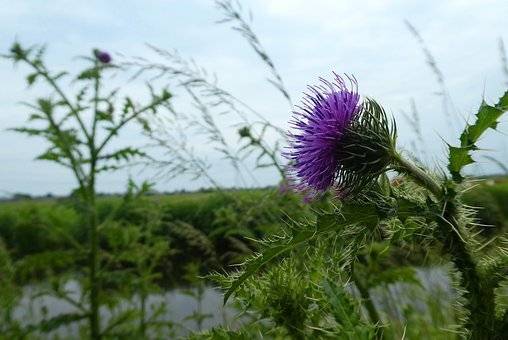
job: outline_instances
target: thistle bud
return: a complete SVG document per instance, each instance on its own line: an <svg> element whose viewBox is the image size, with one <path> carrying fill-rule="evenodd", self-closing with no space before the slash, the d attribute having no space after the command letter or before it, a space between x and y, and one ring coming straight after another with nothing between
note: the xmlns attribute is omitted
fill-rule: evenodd
<svg viewBox="0 0 508 340"><path fill-rule="evenodd" d="M96 49L94 49L93 52L97 60L104 64L108 64L110 63L112 59L109 53Z"/></svg>

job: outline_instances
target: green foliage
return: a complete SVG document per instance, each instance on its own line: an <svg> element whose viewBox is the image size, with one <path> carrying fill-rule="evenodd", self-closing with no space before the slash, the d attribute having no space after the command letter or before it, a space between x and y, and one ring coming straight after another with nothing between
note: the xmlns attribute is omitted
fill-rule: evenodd
<svg viewBox="0 0 508 340"><path fill-rule="evenodd" d="M239 330L234 330L226 329L221 327L212 329L208 331L199 333L193 333L187 338L190 340L244 340L259 339L263 339L262 333L268 330L261 325L256 325L254 326L250 325ZM275 339L279 339L281 337L274 337Z"/></svg>
<svg viewBox="0 0 508 340"><path fill-rule="evenodd" d="M275 259L292 257L329 239L334 239L334 256L325 251L320 258L330 267L347 274L348 265L354 261L356 272L368 287L388 287L399 282L415 285L413 265L440 263L434 243L429 236L436 232L436 227L426 221L426 194L413 183L399 178L396 186L385 187L383 192L393 196L398 203L373 203L371 194L369 202L344 204L336 210L327 203L315 203L323 211L311 226L304 222L310 215L303 214L284 233L272 226L282 215L281 209L288 212L301 210L298 201L291 196L272 196L270 191L249 191L232 193L228 199L219 194L194 194L163 196L147 196L150 187L136 187L133 183L123 199L107 197L98 199L99 220L103 221L101 243L105 271L110 274L102 280L107 294L101 301L109 306L115 306L117 302L143 287L149 291L158 291L162 276L174 280L175 273L186 273L184 266L211 259L221 254L219 245L231 234L243 238L236 230L248 221L256 235L273 232L286 236L280 239L273 237L260 244L252 243L254 247L288 246L281 255L263 264L261 273L270 271ZM30 256L20 253L21 259L16 263L17 278L47 277L69 268L79 258L79 254L73 252L62 233L55 233L57 243L65 248L51 252L37 252ZM70 201L32 201L0 204L0 213L6 220L0 224L7 225L12 216L20 216L17 212L22 210L27 220L49 220L45 214L58 213L69 219L72 215L76 226L67 230L76 239L80 238L80 220ZM485 185L468 191L468 195L481 197L485 191L501 204L506 195L502 181L498 187ZM416 329L430 329L429 322L420 320L418 312L408 312L407 334L417 334ZM230 336L265 334L270 329L247 326ZM138 268L148 268L150 263L155 264L153 271L161 274L150 277L149 285L139 286L144 280ZM216 233L207 234L191 225L191 220L205 230L213 230L213 226L224 226L223 237ZM337 299L350 299L354 306L360 302L345 289L338 293ZM333 303L325 289L325 281L315 280L315 284L320 288L323 299ZM392 242L388 249L386 243L372 243L368 241L379 237L379 230ZM359 224L340 227L341 220L358 218ZM365 315L361 313L354 315L350 312L348 318L366 323ZM128 328L120 323L112 329L111 334L120 334ZM200 269L200 276L216 266L211 262ZM200 219L194 212L185 217L185 213L199 211L204 216L211 216L211 220ZM258 202L266 194L267 202L254 209L253 202ZM240 287L237 292L250 289L252 280L247 278L244 288ZM405 326L390 319L394 326L402 332ZM346 280L334 280L327 283L342 286ZM350 331L358 337L365 325ZM308 259L302 260L307 266L320 268ZM448 328L452 319L446 317L442 324ZM278 332L282 338L287 331L283 325ZM275 309L265 316L270 319L278 313ZM127 320L139 320L140 314L133 314ZM146 229L148 225L152 236L143 236ZM260 280L259 271L253 274L254 281ZM178 222L173 219L175 215L187 220ZM481 198L476 205L485 206ZM280 277L281 283L290 279ZM330 316L339 312L330 310ZM146 262L145 252L151 261ZM379 221L380 211L384 217ZM292 244L300 239L302 243ZM130 312L141 310L137 307ZM224 209L216 209L224 204ZM299 261L291 263L299 266Z"/></svg>
<svg viewBox="0 0 508 340"><path fill-rule="evenodd" d="M381 178L379 187L353 201L341 203L340 207L315 212L315 220L294 223L276 236L271 236L259 242L262 246L260 253L245 262L241 271L226 278L214 276L226 290L226 300L234 293L237 301L241 301L244 307L259 311L272 322L288 331L286 320L279 318L277 313L291 317L293 326L299 323L297 315L291 316L286 307L297 313L298 308L287 301L283 304L265 299L275 290L281 298L286 295L269 285L281 280L273 278L272 273L285 273L285 285L290 288L290 282L299 282L300 287L313 283L315 289L305 295L315 302L320 297L324 300L316 303L332 303L331 296L341 301L340 306L336 305L331 315L338 317L336 326L312 324L312 328L351 338L369 338L383 334L388 337L405 334L413 336L428 336L436 338L446 338L464 331L464 324L475 329L469 322L482 322L469 314L479 296L488 297L490 287L486 280L480 291L471 292L480 272L472 273L473 267L464 272L464 264L482 262L479 257L471 262L456 262L458 257L469 250L451 250L451 257L463 275L455 287L457 294L457 303L451 303L444 315L440 313L439 301L430 299L422 301L432 313L432 318L428 319L418 314L414 306L409 306L403 313L407 325L386 317L373 302L373 289L391 290L393 286L405 285L424 297L425 293L413 265L439 265L446 264L447 259L435 255L440 251L449 251L448 238L443 233L443 220L442 209L437 198L419 185L427 181L415 182L400 176L391 184ZM460 232L461 237L468 240L467 247L476 248L478 243L469 225L472 221L470 210L460 206L454 221L461 230L448 232ZM333 295L328 285L315 281L320 277L343 288L350 279L359 292L360 301L346 289ZM305 329L299 329L299 333L291 334L291 338L298 338L302 333L310 336ZM363 306L368 314L363 313L361 308L355 313L351 310L356 305ZM321 310L320 319L327 319L324 307L315 307ZM488 256L500 260L507 257L496 253ZM312 320L312 313L307 310L305 316ZM471 191L481 193L484 187ZM291 287L293 293L301 288ZM495 265L504 266L503 260ZM297 275L290 272L298 268ZM282 265L277 263L282 258Z"/></svg>
<svg viewBox="0 0 508 340"><path fill-rule="evenodd" d="M192 262L198 257L201 261L201 266L206 269L215 267L217 264L217 255L213 244L206 234L195 228L191 225L180 221L174 222L167 222L163 225L167 230L167 234L173 243L177 246L172 257L172 262L177 263L179 268L173 267L171 272L173 276L176 274L187 265Z"/></svg>
<svg viewBox="0 0 508 340"><path fill-rule="evenodd" d="M174 326L170 323L158 321L165 312L166 306L158 305L155 311L148 309L141 314L143 302L135 303L125 310L117 307L127 299L131 299L133 294L153 294L179 283L191 284L196 286L205 284L196 278L222 266L220 262L239 257L240 251L245 256L258 246L237 230L249 230L256 236L280 228L279 221L285 211L298 211L303 215L305 211L297 197L277 194L271 190L252 190L233 192L227 194L213 193L170 195L150 195L150 187L146 185L138 186L131 182L124 197L99 197L97 201L97 212L100 228L100 260L103 273L101 277L102 293L100 297L101 305L111 311L114 317L108 325L103 325L110 336L121 336L142 332L138 325L144 320L146 334L170 334ZM78 305L86 298L87 285L86 274L87 253L79 248L87 243L88 235L82 231L87 225L78 212L82 205L73 198L54 200L41 200L6 202L0 205L0 225L11 226L4 231L15 230L20 238L33 239L41 236L37 228L17 228L20 217L27 221L42 221L50 226L43 236L55 240L53 249L36 249L29 253L25 253L29 248L14 252L16 259L14 264L15 282L21 284L37 280L48 280L56 284L49 290L45 290L41 296L49 295L65 301L71 300ZM80 285L84 288L84 294L77 299L62 289L69 278L79 278ZM35 335L41 332L36 323L23 331ZM207 314L193 313L186 320L200 320ZM50 323L58 321L47 317L44 322ZM222 232L212 233L220 225ZM192 273L187 270L192 267L197 267ZM189 223L197 223L199 229ZM174 216L184 219L179 222Z"/></svg>
<svg viewBox="0 0 508 340"><path fill-rule="evenodd" d="M475 163L471 156L471 152L476 150L479 148L475 145L479 139L488 128L496 129L501 115L508 110L508 90L494 106L489 105L483 101L476 115L476 121L471 125L468 124L465 128L460 137L460 147L449 146L449 160L448 169L456 182L462 182L463 180L461 173L462 168L469 164Z"/></svg>
<svg viewBox="0 0 508 340"><path fill-rule="evenodd" d="M477 223L481 224L480 228L485 236L503 232L506 227L506 223L508 216L506 210L502 208L504 206L502 201L499 201L494 193L497 189L492 188L488 186L483 185L476 190L466 192L463 197L464 203L476 209L476 215Z"/></svg>
<svg viewBox="0 0 508 340"><path fill-rule="evenodd" d="M126 197L98 197L97 202L97 215L100 223L105 223L101 239L101 248L109 251L120 244L129 243L138 238L139 226L153 221L153 233L169 241L172 245L171 253L164 257L160 265L165 278L170 284L174 284L175 275L171 275L170 271L183 272L186 264L190 262L208 262L212 269L214 265L235 263L252 252L258 245L245 237L261 237L267 233L279 230L280 220L286 212L296 211L303 216L308 208L302 206L296 196L281 196L271 190L248 190L228 193L227 196L219 193L204 193L165 195L148 195L144 194L140 197L132 197L128 192ZM71 265L70 260L76 256L74 263L80 265L84 259L84 253L80 255L76 250L88 241L85 222L78 212L82 204L71 198L7 202L0 204L0 236L4 238L6 245L14 259L19 261L18 279L22 282L43 278ZM59 252L66 252L67 256L58 256ZM135 203L124 203L132 199Z"/></svg>
<svg viewBox="0 0 508 340"><path fill-rule="evenodd" d="M0 234L3 238L11 251L14 257L18 258L22 256L48 251L65 248L69 245L65 235L70 235L77 236L82 222L80 216L73 210L61 204L46 202L21 202L19 203L7 203L0 207Z"/></svg>
<svg viewBox="0 0 508 340"><path fill-rule="evenodd" d="M377 217L375 213L375 207L371 205L366 205L352 204L341 207L339 218L336 214L325 214L318 216L317 220L313 227L308 227L296 226L291 230L292 234L288 234L263 241L262 242L267 248L257 256L247 261L244 267L244 271L232 284L227 291L224 297L225 303L231 295L245 280L259 271L262 267L299 246L304 245L313 239L331 231L337 231L349 225L360 224L371 225L377 223Z"/></svg>
<svg viewBox="0 0 508 340"><path fill-rule="evenodd" d="M172 334L174 324L158 319L166 310L164 303L148 310L150 293L159 292L172 276L179 276L196 287L187 291L200 307L205 285L198 277L224 265L244 261L239 272L212 276L225 290L224 303L234 294L245 321L241 330L217 329L191 336L195 338L232 339L271 337L277 339L329 338L334 339L415 338L447 339L461 336L475 339L501 338L508 330L505 278L508 266L508 241L504 228L507 202L506 188L484 186L469 193L461 173L466 165L474 163L472 156L482 135L490 128L496 129L501 115L508 109L508 92L493 106L482 102L473 124L467 125L460 137L460 147L449 146L449 169L453 182L431 174L424 168L402 158L395 150L396 131L389 123L382 107L370 100L364 110L368 111L348 138L368 137L368 144L354 143L344 164L356 171L373 170L369 176L350 178L352 187L367 182L373 184L350 200L339 202L328 196L306 208L292 196L265 192L233 193L221 190L205 198L150 196L150 185L130 183L122 199L111 198L97 199L96 178L102 172L113 171L149 155L135 146L110 147L125 125L137 121L147 136L155 137L149 116L168 104L171 94L164 88L157 94L149 84L150 99L143 105L128 97L120 99L118 90L107 92L102 84L108 71L122 71L117 65L86 57L87 66L69 80L78 88L64 87L62 80L72 77L65 72L52 72L45 66L43 47L24 48L15 42L6 58L30 68L26 80L29 87L45 82L52 92L25 105L31 110L27 125L13 131L45 139L50 147L35 158L62 165L71 171L78 184L71 200L61 204L41 202L0 210L0 233L6 245L0 244L2 332L11 338L53 334L59 327L88 318L89 326L81 335L99 338L146 338ZM238 132L243 143L238 154L231 153L220 130L195 90L206 92L243 118L235 97L191 73L185 87L202 113L203 122L197 123L238 170L240 160L257 151L256 168L274 167L285 177L278 155L279 141L272 146L266 142L267 130L279 131L266 121L250 124L245 118ZM39 323L22 325L12 320L11 313L20 295L15 283L45 277L51 285L36 296L50 295L73 305L78 311L45 318ZM225 15L224 22L233 22L273 73L272 82L290 102L276 69L238 9L228 1L216 2ZM442 268L450 280L449 290L435 291L418 275L426 265ZM210 316L199 308L185 319L194 321L199 329ZM71 274L83 289L76 299L64 286ZM197 164L196 177L202 176L207 168L190 156L193 166L183 165L185 171ZM499 226L493 234L479 228L477 222ZM112 314L107 322L99 323L101 307ZM393 169L401 174L391 182L385 172ZM484 208L477 214L461 201ZM181 76L183 72L162 66L166 72ZM122 308L122 301L133 296L129 306ZM392 306L383 305L385 294Z"/></svg>
<svg viewBox="0 0 508 340"><path fill-rule="evenodd" d="M374 328L362 319L360 311L361 307L358 300L356 300L346 291L344 287L327 279L323 284L323 288L325 295L330 307L330 311L336 321L341 327L340 339L372 339L374 336Z"/></svg>
<svg viewBox="0 0 508 340"><path fill-rule="evenodd" d="M88 245L84 247L75 240L71 240L72 245L79 251L88 252L88 280L83 286L89 299L89 307L83 307L90 324L90 334L93 339L99 339L104 335L101 330L100 319L101 289L105 279L101 272L102 256L99 243L102 230L98 224L96 204L96 178L99 172L117 170L135 157L146 155L143 151L131 146L112 149L111 143L123 128L132 121L143 120L143 115L154 113L172 97L165 88L158 94L154 93L153 88L148 86L151 99L144 105L137 104L134 100L127 97L121 113L114 115L118 89L106 93L103 83L104 74L119 67L109 62L104 62L95 57L84 58L89 66L70 80L80 88L74 94L71 87L63 88L62 79L68 76L67 72L52 72L43 60L45 49L37 46L26 48L15 42L5 58L12 60L15 64L22 64L30 68L31 72L27 77L28 86L33 85L36 79L44 80L52 92L52 95L36 98L34 102L24 104L32 111L28 121L30 126L12 129L27 136L44 138L49 147L35 159L50 161L65 167L72 173L78 185L75 196L79 201L81 215L86 222ZM49 331L61 323L79 319L72 316L62 318L37 326L44 331ZM126 232L121 235L122 242L112 244L117 247L130 245L133 240L139 241L140 234ZM22 243L22 247L27 248L30 244ZM110 331L112 327L107 326L106 330ZM33 252L38 249L28 249Z"/></svg>
<svg viewBox="0 0 508 340"><path fill-rule="evenodd" d="M8 252L0 237L0 272L2 273L0 277L0 317L2 321L0 324L0 332L4 334L9 334L9 333L17 330L19 326L13 319L13 312L17 302L20 297L20 291L15 282L15 269Z"/></svg>

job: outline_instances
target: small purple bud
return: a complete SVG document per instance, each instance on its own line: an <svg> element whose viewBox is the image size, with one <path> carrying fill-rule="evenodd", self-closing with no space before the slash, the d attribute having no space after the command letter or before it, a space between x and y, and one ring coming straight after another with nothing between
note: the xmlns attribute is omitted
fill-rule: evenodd
<svg viewBox="0 0 508 340"><path fill-rule="evenodd" d="M95 48L93 52L98 61L99 60L102 63L106 64L110 63L112 59L109 53L96 49Z"/></svg>

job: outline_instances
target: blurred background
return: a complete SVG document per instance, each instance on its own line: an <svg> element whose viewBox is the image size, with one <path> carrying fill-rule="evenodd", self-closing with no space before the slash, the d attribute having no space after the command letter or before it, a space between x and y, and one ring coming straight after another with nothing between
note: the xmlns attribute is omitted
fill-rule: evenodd
<svg viewBox="0 0 508 340"><path fill-rule="evenodd" d="M216 287L228 275L265 245L256 241L316 222L316 212L337 207L330 195L314 201L290 191L284 157L290 120L309 86L319 83L319 78L332 79L334 72L355 77L361 97L375 98L397 122L398 146L407 157L441 174L447 169L448 145L460 145L458 137L466 124L474 120L482 101L495 104L508 86L508 1L395 1L267 0L27 1L0 0L0 171L0 339L116 338L150 339L186 337L236 339L228 333L198 333L215 328L245 331L244 338L310 338L293 331L301 316L325 309L297 300L315 294L314 285L299 284L301 265L325 276L330 268L319 255L296 251L290 262L274 256L277 263L239 294L240 299L223 304L223 290ZM399 270L384 282L367 287L381 320L387 324L387 338L430 339L459 338L464 312L455 273L433 245L417 241L413 248L378 253L379 258ZM508 151L506 117L477 144L481 149L465 172L474 180L485 179L479 187L468 186L463 202L479 208L477 218L487 245L508 228ZM357 299L361 292L348 280L330 289L346 308L349 302L340 293ZM93 170L90 146L106 145L97 161L103 165ZM360 308L358 320L368 339L367 311ZM498 300L508 305L506 286ZM385 267L374 265L363 269L384 272ZM56 129L44 115L57 117Z"/></svg>

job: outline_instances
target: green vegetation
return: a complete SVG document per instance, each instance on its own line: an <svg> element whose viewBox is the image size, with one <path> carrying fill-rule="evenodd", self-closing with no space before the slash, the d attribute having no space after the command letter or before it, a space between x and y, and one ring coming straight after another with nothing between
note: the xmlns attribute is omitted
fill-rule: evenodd
<svg viewBox="0 0 508 340"><path fill-rule="evenodd" d="M100 240L101 266L115 275L103 279L102 289L108 292L110 302L101 297L103 303L111 304L114 300L144 291L152 293L190 284L197 287L202 284L195 277L208 274L215 270L230 270L229 265L240 262L259 247L253 240L278 230L286 212L294 212L302 217L310 211L297 196L283 195L273 189L265 189L167 195L139 194L132 187L125 196L100 197L97 201L98 222L102 227ZM0 203L0 235L10 253L9 261L10 283L15 287L48 281L60 287L67 279L79 276L86 266L86 259L76 253L76 247L89 241L85 226L86 222L80 216L76 198L49 199L9 201ZM49 332L80 318L50 319L39 325ZM4 330L13 336L24 334L41 334L25 329L12 326ZM143 269L151 278L149 287L139 288L136 277L144 277ZM135 332L153 332L155 326L148 324ZM120 327L112 334L122 334L130 329ZM11 293L12 304L16 305L16 295ZM58 290L52 293L63 298L62 292ZM166 328L171 326L167 321Z"/></svg>
<svg viewBox="0 0 508 340"><path fill-rule="evenodd" d="M165 195L149 195L145 197L146 204L163 216L165 220L182 222L217 242L217 247L226 237L257 238L277 229L284 216L284 212L299 211L304 215L305 207L297 196L279 194L273 189L257 189L255 190L241 190L223 193L219 192L196 193ZM14 258L18 259L28 255L40 253L46 250L66 249L71 247L67 240L69 236L81 243L87 242L87 235L83 231L84 223L76 210L75 201L70 197L60 199L41 199L0 202L0 235L11 250ZM122 205L123 196L110 196L97 198L97 207L99 223L109 217L109 212L116 211L111 221L129 221L135 224L141 217L123 209L117 209ZM157 233L169 235L170 231L161 226Z"/></svg>
<svg viewBox="0 0 508 340"><path fill-rule="evenodd" d="M207 239L220 260L220 266L237 263L239 259L257 249L256 243L251 242L247 238L259 239L280 229L286 215L298 213L302 219L310 207L302 203L298 197L293 195L281 195L273 189L258 189L254 190L240 190L223 193L219 192L193 193L165 195L149 195L144 198L146 205L164 217L165 221L182 225ZM0 203L0 235L14 260L23 260L28 263L30 258L43 260L40 255L46 252L72 249L69 238L81 243L87 243L87 235L84 231L84 223L75 209L75 201L71 197L60 199L42 199L7 201ZM464 199L466 204L476 207L483 207L478 210L479 223L484 224L484 233L501 233L505 230L508 217L508 180L501 178L493 182L488 179L483 181L465 194ZM103 221L111 211L117 211L111 222L128 221L135 226L143 217L125 209L118 209L124 199L120 196L98 197L97 206L99 221ZM184 254L185 238L161 224L154 232L159 235L167 237L174 251ZM19 278L22 282L37 278L45 273L20 269ZM189 255L189 261L201 261L207 258L207 253L201 254L195 249ZM34 265L35 268L57 271L62 270L57 261L50 266ZM181 266L180 271L185 267L185 262L175 261L175 265ZM166 279L174 279L174 274ZM60 264L65 269L66 263Z"/></svg>
<svg viewBox="0 0 508 340"><path fill-rule="evenodd" d="M492 106L482 101L474 120L466 124L455 146L448 144L448 167L434 172L399 148L396 123L375 100L358 96L354 76L348 79L352 89L337 74L333 85L325 80L305 98L303 112L297 113L290 136L222 87L203 69L176 53L150 47L162 61L154 63L145 58L128 58L118 63L105 51L93 50L91 55L82 57L83 70L72 76L63 71L52 71L46 64L44 46L24 47L15 41L5 58L27 69L27 87L44 84L46 92L24 104L30 112L27 125L12 130L44 141L47 149L35 158L67 169L77 185L68 197L31 199L21 194L0 203L0 339L90 338L94 340L190 337L194 339L502 339L508 331L508 180L505 175L480 180L466 176L463 169L474 163L480 137L498 127L500 117L508 111L508 91ZM188 176L205 180L211 188L207 192L165 195L154 192L152 183L129 180L123 195L99 195L96 183L100 174L138 165L155 172L154 180ZM253 170L262 168L274 170L280 180L278 188L225 190L211 174L208 162L194 153L188 139L206 144L232 167L240 180L253 175ZM277 69L244 16L240 4L227 0L215 1L225 23L243 36L269 70L271 83L293 110L293 102ZM139 102L111 83L123 75L133 82L146 76L147 96ZM208 293L220 291L225 305L239 315L236 324L226 322L227 308L213 314L202 309ZM179 320L166 317L181 306L169 304L165 297L178 289L196 305ZM130 124L138 124L147 146L117 145L118 137ZM187 94L198 114L179 113L173 105L169 85ZM446 99L447 94L442 75L415 28L406 23L424 51ZM215 115L228 115L228 123L236 129L238 139L232 142L216 122ZM410 120L419 141L423 141L416 108ZM53 313L43 302L64 303L68 308ZM289 162L282 161L281 149L289 144ZM221 312L223 321L205 326Z"/></svg>

